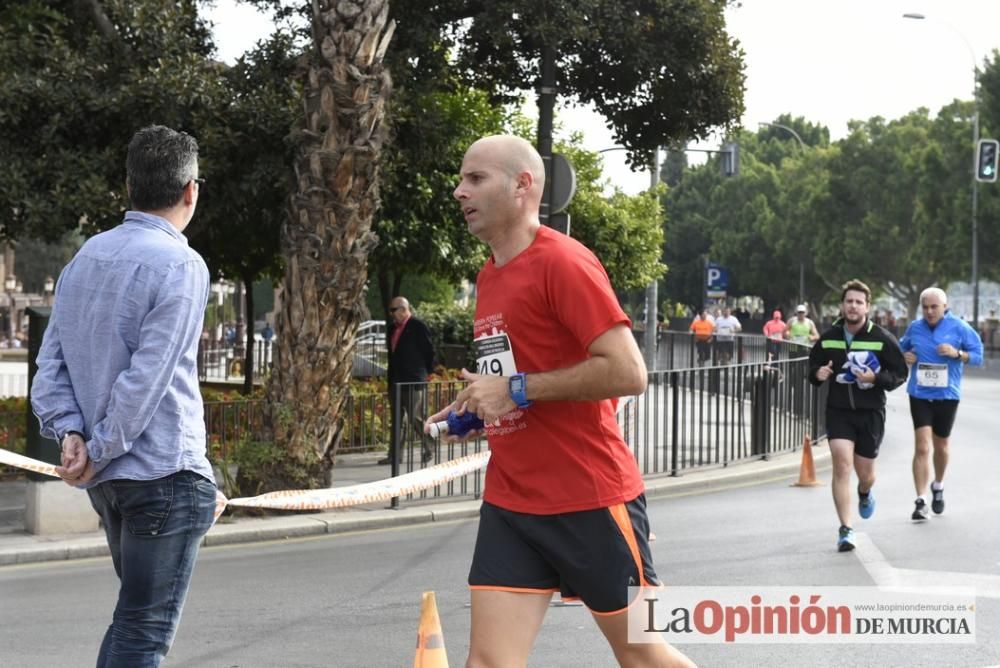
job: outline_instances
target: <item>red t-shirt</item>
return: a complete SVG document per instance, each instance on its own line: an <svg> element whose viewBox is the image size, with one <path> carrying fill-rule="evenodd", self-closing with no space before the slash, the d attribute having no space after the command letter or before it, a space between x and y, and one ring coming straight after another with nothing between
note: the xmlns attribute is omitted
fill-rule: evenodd
<svg viewBox="0 0 1000 668"><path fill-rule="evenodd" d="M590 357L587 348L596 338L618 324L631 325L612 291L606 272L595 256L579 242L543 226L530 246L500 269L489 259L478 275L474 333L479 373L510 375L554 370L572 366ZM500 425L486 428L492 456L487 469L484 496L487 502L512 511L536 514L554 514L605 507L632 500L644 491L644 484L633 457L622 437L615 418L615 401L555 401L537 402L502 417Z"/></svg>

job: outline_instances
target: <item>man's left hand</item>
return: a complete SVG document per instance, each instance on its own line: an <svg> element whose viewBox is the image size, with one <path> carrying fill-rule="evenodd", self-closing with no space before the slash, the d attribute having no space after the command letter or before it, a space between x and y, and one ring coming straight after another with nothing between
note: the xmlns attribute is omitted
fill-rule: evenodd
<svg viewBox="0 0 1000 668"><path fill-rule="evenodd" d="M862 383L866 383L875 384L876 376L875 372L866 368L859 372L855 372L855 376L858 381Z"/></svg>
<svg viewBox="0 0 1000 668"><path fill-rule="evenodd" d="M508 386L509 379L505 376L481 375L462 369L461 378L470 384L460 392L455 402L458 406L465 402L467 410L474 412L487 424L492 424L498 421L500 417L514 410L518 407L510 397Z"/></svg>
<svg viewBox="0 0 1000 668"><path fill-rule="evenodd" d="M90 460L85 441L78 434L72 433L66 436L61 445L61 466L57 466L55 472L68 484L75 487L84 484L93 478L95 474L92 463Z"/></svg>
<svg viewBox="0 0 1000 668"><path fill-rule="evenodd" d="M959 351L955 346L946 343L942 343L937 346L937 350L938 354L944 357L951 358L955 358L959 355Z"/></svg>

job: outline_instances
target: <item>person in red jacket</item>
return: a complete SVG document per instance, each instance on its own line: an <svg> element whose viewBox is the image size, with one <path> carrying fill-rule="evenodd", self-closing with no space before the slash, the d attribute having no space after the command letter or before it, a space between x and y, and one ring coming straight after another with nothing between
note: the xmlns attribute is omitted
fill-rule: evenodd
<svg viewBox="0 0 1000 668"><path fill-rule="evenodd" d="M478 275L474 331L477 371L462 371L469 384L452 405L428 419L425 430L452 410L476 412L484 421L492 455L487 470L476 545L469 577L472 605L471 643L467 666L525 666L554 592L581 599L610 643L619 664L626 666L691 666L689 659L664 642L628 643L629 586L659 585L651 560L643 480L615 420L615 399L644 392L647 379L645 364L603 266L584 245L539 223L539 208L544 182L544 163L529 142L513 136L493 136L478 140L466 151L455 193L470 232L488 245L492 253Z"/></svg>
<svg viewBox="0 0 1000 668"><path fill-rule="evenodd" d="M779 358L782 343L787 326L782 318L780 310L775 310L772 315L772 319L766 322L763 327L763 333L767 339L767 347L768 361Z"/></svg>

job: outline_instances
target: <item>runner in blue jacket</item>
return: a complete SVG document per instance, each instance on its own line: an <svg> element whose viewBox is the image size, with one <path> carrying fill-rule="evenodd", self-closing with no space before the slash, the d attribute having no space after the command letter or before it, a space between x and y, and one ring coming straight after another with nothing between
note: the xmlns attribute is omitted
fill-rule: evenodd
<svg viewBox="0 0 1000 668"><path fill-rule="evenodd" d="M931 507L936 515L944 512L943 479L949 458L949 439L959 403L964 363L981 365L983 361L983 343L974 328L948 311L946 293L939 288L931 287L922 291L920 299L923 316L909 325L900 343L905 359L911 367L907 389L910 399L910 408L915 434L915 449L912 468L917 497L911 518L919 522L929 518L927 502L931 468L930 450L933 442L934 482L930 485Z"/></svg>

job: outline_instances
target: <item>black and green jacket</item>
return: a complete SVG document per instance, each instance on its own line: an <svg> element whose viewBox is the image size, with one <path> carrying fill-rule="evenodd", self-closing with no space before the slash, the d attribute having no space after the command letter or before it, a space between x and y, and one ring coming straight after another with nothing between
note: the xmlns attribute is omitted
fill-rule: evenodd
<svg viewBox="0 0 1000 668"><path fill-rule="evenodd" d="M817 370L831 361L833 373L828 380L830 384L827 407L851 410L881 410L885 404L885 392L894 390L907 380L908 368L896 338L885 329L867 319L848 347L845 336L844 322L842 317L822 334L811 350L809 357L809 380L814 385L822 385L816 375ZM836 375L842 372L849 351L871 350L878 357L881 369L876 373L874 387L862 390L856 384L845 384L836 382Z"/></svg>

